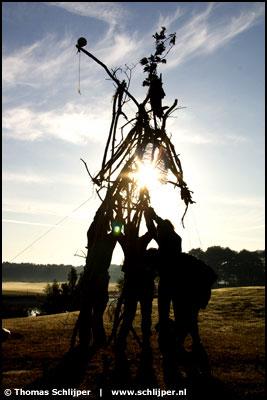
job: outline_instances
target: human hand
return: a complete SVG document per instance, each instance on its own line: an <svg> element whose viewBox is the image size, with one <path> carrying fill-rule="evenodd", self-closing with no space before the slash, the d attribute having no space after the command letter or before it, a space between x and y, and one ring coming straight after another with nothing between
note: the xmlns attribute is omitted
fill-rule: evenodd
<svg viewBox="0 0 267 400"><path fill-rule="evenodd" d="M153 208L152 207L148 207L145 211L145 216L152 218L155 216L155 212Z"/></svg>

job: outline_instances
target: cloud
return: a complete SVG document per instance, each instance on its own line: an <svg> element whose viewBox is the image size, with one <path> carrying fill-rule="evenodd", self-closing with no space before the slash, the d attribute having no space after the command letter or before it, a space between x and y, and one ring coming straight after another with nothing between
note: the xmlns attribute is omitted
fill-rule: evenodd
<svg viewBox="0 0 267 400"><path fill-rule="evenodd" d="M199 133L191 132L191 129L186 132L183 131L179 132L179 142L186 143L196 144L225 145L238 145L249 142L249 139L244 136L236 134L230 134L210 133L211 132Z"/></svg>
<svg viewBox="0 0 267 400"><path fill-rule="evenodd" d="M70 37L66 37L60 40L55 35L49 34L41 40L34 43L28 46L25 46L3 57L3 84L8 87L6 88L18 85L26 85L33 88L42 89L53 82L57 81L60 76L62 76L63 66L72 65L75 53L74 40ZM69 69L65 67L64 70L64 79L67 79L66 73Z"/></svg>
<svg viewBox="0 0 267 400"><path fill-rule="evenodd" d="M201 126L201 122L192 113L184 111L184 113L179 115L179 120L174 118L169 120L168 127L168 132L171 132L173 135L172 140L178 143L187 143L199 145L232 145L239 145L248 143L251 140L247 137L236 133L228 133L218 128L213 131L207 129Z"/></svg>
<svg viewBox="0 0 267 400"><path fill-rule="evenodd" d="M56 225L44 223L34 222L25 221L9 219L2 219L2 222L7 223L20 224L27 225L44 226L51 227L55 227Z"/></svg>
<svg viewBox="0 0 267 400"><path fill-rule="evenodd" d="M49 86L54 89L52 85L57 82L57 90L62 90L62 86L72 86L76 85L77 69L77 64L75 44L77 38L66 36L62 39L53 34L49 34L41 40L16 50L9 55L4 47L3 68L3 86L8 88L20 85L43 90ZM220 10L220 4L216 6L211 2L204 10L195 15L191 16L177 28L177 42L169 56L166 68L172 68L196 55L210 54L240 34L256 24L264 13L264 5L257 3L247 8L239 15L226 20L225 17L212 16L216 9ZM104 36L95 43L90 50L102 59L109 66L124 64L125 60L135 62L140 58L141 48L144 55L150 43L152 31L142 36L137 32L130 35L121 26L111 33L109 28ZM50 6L56 6L77 14L104 20L113 26L124 20L126 9L121 7L118 3L76 3L52 2L46 4ZM162 25L174 25L184 12L179 6L172 15L160 16L157 26ZM88 61L86 68L87 77L91 75L92 83L96 81L100 66Z"/></svg>
<svg viewBox="0 0 267 400"><path fill-rule="evenodd" d="M246 226L247 227L242 226L234 228L233 231L243 232L247 232L257 230L261 230L265 229L265 225L263 224L258 225ZM258 238L257 239L258 241Z"/></svg>
<svg viewBox="0 0 267 400"><path fill-rule="evenodd" d="M8 89L19 86L28 86L39 91L43 90L51 89L50 96L57 86L62 92L62 87L70 86L74 87L77 83L77 70L78 66L76 54L75 43L76 39L72 37L66 37L60 40L57 36L51 34L36 42L31 45L23 47L8 55L4 55L3 60L3 85L4 89ZM92 64L88 64L90 73Z"/></svg>
<svg viewBox="0 0 267 400"><path fill-rule="evenodd" d="M64 10L74 14L86 17L93 18L103 21L111 25L115 25L120 22L125 18L126 14L126 10L119 5L119 3L99 2L46 2L45 4L49 6L56 6L64 9Z"/></svg>
<svg viewBox="0 0 267 400"><path fill-rule="evenodd" d="M264 198L260 196L223 196L219 195L221 196L210 196L205 199L203 196L204 201L208 203L215 204L221 206L237 207L240 211L241 209L242 208L248 208L252 210L257 209L263 209L264 203ZM253 219L255 217L254 213L253 215Z"/></svg>
<svg viewBox="0 0 267 400"><path fill-rule="evenodd" d="M3 172L2 177L2 182L7 182L27 184L31 185L32 184L36 186L36 184L40 185L53 184L68 184L68 186L72 185L73 186L77 186L84 185L84 179L78 176L67 174L58 174L58 172L56 176L51 177L51 174L47 176L29 172L20 173L22 172Z"/></svg>
<svg viewBox="0 0 267 400"><path fill-rule="evenodd" d="M64 93L77 93L75 89L78 84L78 58L75 46L77 38L66 35L63 39L59 39L57 35L50 34L28 46L24 46L9 54L4 50L3 63L3 92L5 104L17 102L17 99L21 103L32 103L34 94L38 94L37 100L38 104L46 103L63 98ZM90 47L88 50L101 60L110 68L120 66L125 64L125 60L135 61L139 58L138 53L142 45L142 41L138 40L137 33L130 36L125 33L114 32L113 34L101 39ZM99 96L103 94L103 89L105 82L106 73L103 68L90 59L85 55L81 53L81 65L80 74L82 92L90 87L90 94ZM112 90L112 82L110 86ZM13 88L16 92L12 91Z"/></svg>
<svg viewBox="0 0 267 400"><path fill-rule="evenodd" d="M138 40L137 33L130 36L124 33L125 34L115 34L104 41L98 50L97 48L95 53L97 57L104 61L108 66L112 66L115 64L121 64L124 66L126 60L129 61L129 60L136 61L138 53L142 47L142 40Z"/></svg>
<svg viewBox="0 0 267 400"><path fill-rule="evenodd" d="M220 4L210 3L203 11L190 17L181 27L177 27L176 31L177 37L177 41L169 57L167 68L173 68L180 64L185 62L191 58L197 56L210 54L231 41L237 36L257 24L264 15L264 5L261 3L249 4L252 6L246 6L245 10L241 11L239 15L229 18L228 16L219 14L220 10ZM169 17L169 21L174 24L176 18ZM180 12L178 7L176 19L180 18ZM217 15L214 15L217 10ZM168 23L168 19L165 21Z"/></svg>
<svg viewBox="0 0 267 400"><path fill-rule="evenodd" d="M67 198L64 202L54 202L41 200L37 200L32 198L17 199L9 197L3 201L2 208L2 212L5 213L22 214L44 216L55 216L59 218L61 217L75 219L81 219L88 218L88 213L91 213L92 209L88 209L88 203L93 202L96 200L97 195L93 194L92 198L87 199L81 204L78 207L73 204L67 202Z"/></svg>
<svg viewBox="0 0 267 400"><path fill-rule="evenodd" d="M33 174L13 173L7 172L3 172L2 179L3 181L10 182L14 182L26 184L36 184L36 183L40 184L44 183L44 184L53 182L54 181L50 178Z"/></svg>
<svg viewBox="0 0 267 400"><path fill-rule="evenodd" d="M179 18L185 14L185 10L183 10L178 6L175 12L172 14L166 16L160 15L159 20L157 24L157 30L159 30L163 27L164 27L168 30L174 22L176 22Z"/></svg>
<svg viewBox="0 0 267 400"><path fill-rule="evenodd" d="M218 48L224 45L234 38L238 35L254 26L264 14L265 9L263 4L257 3L251 8L241 12L240 15L231 18L228 24L225 24L225 21L222 21L218 28L213 30L208 37L208 41L206 47L207 53L212 52Z"/></svg>
<svg viewBox="0 0 267 400"><path fill-rule="evenodd" d="M256 196L243 194L223 193L220 195L207 194L205 189L196 204L189 209L186 221L187 232L191 239L195 229L199 229L200 240L205 243L205 247L196 241L194 246L203 248L208 246L220 244L222 246L240 250L244 248L255 250L264 246L263 242L264 234L264 200L263 196ZM195 221L194 213L197 218ZM189 248L193 247L189 244Z"/></svg>
<svg viewBox="0 0 267 400"><path fill-rule="evenodd" d="M110 116L108 111L91 107L88 111L86 106L75 106L69 103L60 110L46 111L36 111L32 108L20 107L11 108L3 113L3 122L4 136L18 140L22 140L31 141L44 139L48 137L52 137L76 144L87 143L90 141L96 143L103 143L106 139L110 121Z"/></svg>

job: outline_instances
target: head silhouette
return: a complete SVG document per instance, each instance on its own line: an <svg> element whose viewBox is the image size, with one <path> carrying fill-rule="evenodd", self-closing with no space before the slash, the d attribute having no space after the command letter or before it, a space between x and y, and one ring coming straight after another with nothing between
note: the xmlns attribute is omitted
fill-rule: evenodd
<svg viewBox="0 0 267 400"><path fill-rule="evenodd" d="M173 224L167 219L163 220L158 226L158 232L159 236L163 237L167 237L175 232Z"/></svg>

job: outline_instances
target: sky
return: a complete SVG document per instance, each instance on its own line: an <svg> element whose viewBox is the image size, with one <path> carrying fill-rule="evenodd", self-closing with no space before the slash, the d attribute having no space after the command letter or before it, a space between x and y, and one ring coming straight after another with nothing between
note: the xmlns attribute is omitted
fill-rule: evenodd
<svg viewBox="0 0 267 400"><path fill-rule="evenodd" d="M102 68L83 54L80 58L80 91L79 95L79 56L75 47L78 38L82 36L87 39L87 49L111 68L134 66L130 92L141 102L147 91L142 85L144 75L138 61L154 52L153 34L165 25L168 33L176 32L176 44L168 56L167 63L160 68L166 95L162 104L170 107L176 97L181 108L167 122L167 129L183 164L184 178L193 194L196 203L190 207L185 219L185 228L180 225L184 207L178 191L163 184L152 199L152 205L161 217L170 219L183 240L183 250L200 247L204 250L211 246L218 245L239 251L264 249L264 107L265 103L264 82L264 52L265 6L263 2L122 2L3 2L3 72L2 201L3 261L82 265L84 261L81 257L86 245L86 231L100 203L80 158L86 159L90 172L95 174L100 168L110 122L114 86ZM124 256L118 244L111 262L120 264ZM125 110L128 116L136 114L135 104L127 103Z"/></svg>

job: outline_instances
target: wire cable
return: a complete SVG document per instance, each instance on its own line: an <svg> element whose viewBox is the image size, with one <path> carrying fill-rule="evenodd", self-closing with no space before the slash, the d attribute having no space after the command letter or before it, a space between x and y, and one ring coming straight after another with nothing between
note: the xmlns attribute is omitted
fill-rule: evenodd
<svg viewBox="0 0 267 400"><path fill-rule="evenodd" d="M28 245L15 256L9 261L12 262L18 257L33 246L33 245L39 241L54 229L60 225L74 213L90 200L92 199L90 198L87 199L87 200L82 203L77 207L69 214L61 219L54 225Z"/></svg>
<svg viewBox="0 0 267 400"><path fill-rule="evenodd" d="M81 80L81 53L79 52L78 58L79 56L78 63L78 92L81 96L81 84L80 86Z"/></svg>
<svg viewBox="0 0 267 400"><path fill-rule="evenodd" d="M201 250L202 248L203 250L203 244L201 240L197 224L195 215L193 210L192 208L192 213L193 217L194 225L198 238Z"/></svg>

